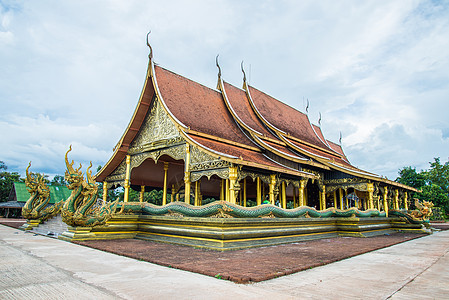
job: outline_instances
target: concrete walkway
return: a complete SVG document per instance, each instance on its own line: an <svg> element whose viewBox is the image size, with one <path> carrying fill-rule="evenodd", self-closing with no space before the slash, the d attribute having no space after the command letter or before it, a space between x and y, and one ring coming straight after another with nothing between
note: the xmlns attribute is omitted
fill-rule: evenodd
<svg viewBox="0 0 449 300"><path fill-rule="evenodd" d="M259 299L263 298L280 299L443 299L449 299L449 231L445 231L324 266L263 282L246 285L240 285L206 276L147 263L88 248L62 241L28 233L0 225L0 299L176 299Z"/></svg>

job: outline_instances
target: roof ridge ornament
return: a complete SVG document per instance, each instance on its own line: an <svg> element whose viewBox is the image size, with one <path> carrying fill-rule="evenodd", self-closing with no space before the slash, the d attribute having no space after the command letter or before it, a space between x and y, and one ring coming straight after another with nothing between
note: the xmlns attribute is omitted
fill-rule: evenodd
<svg viewBox="0 0 449 300"><path fill-rule="evenodd" d="M241 65L241 69L243 73L243 82L246 83L246 74L244 68L244 62L242 59Z"/></svg>
<svg viewBox="0 0 449 300"><path fill-rule="evenodd" d="M217 54L216 59L216 66L217 66L219 71L218 74L218 78L221 79L221 68L220 68L218 60L219 54Z"/></svg>
<svg viewBox="0 0 449 300"><path fill-rule="evenodd" d="M322 120L321 112L319 112L319 118L318 123L320 127L321 125L321 118Z"/></svg>
<svg viewBox="0 0 449 300"><path fill-rule="evenodd" d="M306 114L308 114L309 103L309 99L307 97L307 105L305 111L306 109Z"/></svg>
<svg viewBox="0 0 449 300"><path fill-rule="evenodd" d="M152 60L153 56L153 51L151 45L149 43L149 36L151 32L151 29L147 34L146 39L146 43L150 50L149 57L150 60Z"/></svg>
<svg viewBox="0 0 449 300"><path fill-rule="evenodd" d="M342 132L340 131L339 143L341 147L342 141Z"/></svg>

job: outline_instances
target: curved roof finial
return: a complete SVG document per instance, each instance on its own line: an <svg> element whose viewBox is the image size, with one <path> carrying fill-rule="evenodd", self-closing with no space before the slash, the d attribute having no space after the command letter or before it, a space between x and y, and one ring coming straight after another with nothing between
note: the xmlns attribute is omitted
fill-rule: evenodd
<svg viewBox="0 0 449 300"><path fill-rule="evenodd" d="M217 54L216 59L216 66L218 67L219 71L218 76L220 80L221 77L221 68L220 68L218 60L219 54Z"/></svg>
<svg viewBox="0 0 449 300"><path fill-rule="evenodd" d="M342 132L340 131L339 143L341 147L342 137Z"/></svg>
<svg viewBox="0 0 449 300"><path fill-rule="evenodd" d="M309 99L307 97L307 103L306 110L306 114L308 114L309 103Z"/></svg>
<svg viewBox="0 0 449 300"><path fill-rule="evenodd" d="M149 56L150 60L153 58L153 51L151 45L149 43L149 36L151 32L151 29L147 34L146 39L146 43L150 50Z"/></svg>
<svg viewBox="0 0 449 300"><path fill-rule="evenodd" d="M246 76L243 64L244 64L243 60L242 59L241 65L241 69L243 73L243 80L245 84L246 82Z"/></svg>
<svg viewBox="0 0 449 300"><path fill-rule="evenodd" d="M319 114L319 118L318 123L320 127L321 125L321 118L322 120L321 111Z"/></svg>

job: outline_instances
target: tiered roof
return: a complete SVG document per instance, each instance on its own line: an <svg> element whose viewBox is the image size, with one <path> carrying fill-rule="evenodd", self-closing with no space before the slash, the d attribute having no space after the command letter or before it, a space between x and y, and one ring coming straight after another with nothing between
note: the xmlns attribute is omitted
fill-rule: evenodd
<svg viewBox="0 0 449 300"><path fill-rule="evenodd" d="M301 166L311 166L326 170L334 170L377 181L386 181L379 176L359 169L350 164L340 145L326 139L320 127L311 123L307 115L291 107L247 84L244 79L243 89L234 86L222 80L220 72L216 89L212 89L156 65L150 60L146 81L136 109L128 127L114 150L114 154L105 166L96 176L96 181L103 181L122 161L132 141L141 127L153 99L158 99L184 138L193 145L212 155L235 163L297 176L315 178L313 174L302 171ZM387 181L397 186L398 183Z"/></svg>

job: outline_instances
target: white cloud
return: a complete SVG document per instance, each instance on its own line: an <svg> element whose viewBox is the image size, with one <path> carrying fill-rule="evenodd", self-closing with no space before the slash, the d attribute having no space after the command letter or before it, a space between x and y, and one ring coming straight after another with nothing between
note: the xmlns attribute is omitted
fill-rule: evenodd
<svg viewBox="0 0 449 300"><path fill-rule="evenodd" d="M63 156L69 144L74 143L73 157L84 164L91 159L97 164L104 164L129 121L138 99L144 80L147 64L146 31L153 30L150 37L156 62L180 74L211 87L215 87L217 70L214 63L215 55L219 53L224 78L240 87L242 78L239 65L243 58L251 84L299 109L303 109L303 97L311 99L310 116L313 122L317 120L319 111L323 112L323 129L327 138L338 141L339 131L343 131L343 145L350 160L360 167L394 178L398 169L408 164L423 167L435 156L446 157L449 126L447 118L449 87L449 9L446 3L427 1L300 1L188 1L111 1L101 2L79 1L31 1L27 2L1 2L0 7L0 99L1 105L0 128L5 146L0 149L0 160L4 160L10 168L22 172L30 159L38 171L63 174Z"/></svg>

